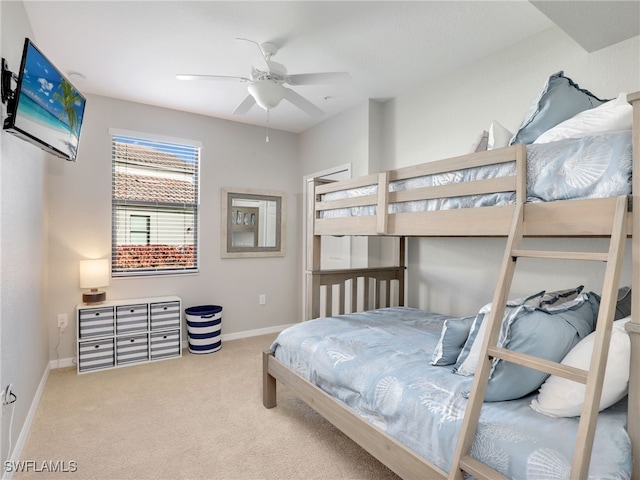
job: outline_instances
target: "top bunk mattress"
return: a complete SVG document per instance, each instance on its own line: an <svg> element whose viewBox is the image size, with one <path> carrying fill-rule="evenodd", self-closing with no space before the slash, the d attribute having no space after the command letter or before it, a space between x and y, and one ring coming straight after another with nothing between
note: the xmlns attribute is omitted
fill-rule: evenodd
<svg viewBox="0 0 640 480"><path fill-rule="evenodd" d="M546 202L560 200L612 197L631 194L632 152L631 130L627 130L547 143L527 145L527 202ZM511 176L516 174L515 162L479 167L389 182L389 191L394 192ZM389 203L389 214L398 213L441 210L514 204L516 197L515 191L405 202ZM374 205L342 208L321 211L321 218L337 218L353 216L376 215L378 208ZM327 193L322 196L322 201L377 195L378 185L364 187Z"/></svg>
<svg viewBox="0 0 640 480"><path fill-rule="evenodd" d="M272 345L276 359L347 406L361 417L400 441L438 467L448 472L451 464L467 401L465 397L471 385L472 378L453 374L450 366L430 366L431 356L438 341L443 323L449 317L406 307L393 307L378 310L317 319L297 324L283 331ZM536 412L529 406L535 394L516 400L484 403L472 455L510 478L533 480L568 479L579 418L552 418ZM589 479L630 479L631 464L630 440L626 430L626 397L599 414Z"/></svg>

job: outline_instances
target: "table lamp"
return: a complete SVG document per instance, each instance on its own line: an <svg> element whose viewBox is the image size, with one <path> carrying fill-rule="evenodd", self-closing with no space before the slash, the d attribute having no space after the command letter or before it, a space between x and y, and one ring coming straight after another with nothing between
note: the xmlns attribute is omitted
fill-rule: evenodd
<svg viewBox="0 0 640 480"><path fill-rule="evenodd" d="M106 293L97 289L101 287L109 286L109 263L108 259L99 259L97 260L84 260L80 261L80 288L90 288L90 292L83 292L83 302L87 304L94 304L104 302L106 298Z"/></svg>

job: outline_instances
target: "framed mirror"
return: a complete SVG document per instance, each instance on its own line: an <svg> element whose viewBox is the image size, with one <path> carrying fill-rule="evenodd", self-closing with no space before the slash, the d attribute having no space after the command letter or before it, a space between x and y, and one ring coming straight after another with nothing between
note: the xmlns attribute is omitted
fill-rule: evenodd
<svg viewBox="0 0 640 480"><path fill-rule="evenodd" d="M221 203L222 207L221 218L221 258L262 257L285 256L285 231L286 199L284 192L230 187L221 189L222 194Z"/></svg>

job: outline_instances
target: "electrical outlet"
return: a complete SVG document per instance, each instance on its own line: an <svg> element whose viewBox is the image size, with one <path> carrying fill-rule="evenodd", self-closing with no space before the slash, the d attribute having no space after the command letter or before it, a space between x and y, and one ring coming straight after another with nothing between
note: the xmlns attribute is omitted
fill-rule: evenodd
<svg viewBox="0 0 640 480"><path fill-rule="evenodd" d="M68 325L68 315L65 313L61 313L63 314L58 314L57 319L57 323L58 327L60 330L60 332L64 332L66 329Z"/></svg>
<svg viewBox="0 0 640 480"><path fill-rule="evenodd" d="M266 296L265 294L261 294L260 296L259 294L259 304L261 305L265 305L266 303Z"/></svg>

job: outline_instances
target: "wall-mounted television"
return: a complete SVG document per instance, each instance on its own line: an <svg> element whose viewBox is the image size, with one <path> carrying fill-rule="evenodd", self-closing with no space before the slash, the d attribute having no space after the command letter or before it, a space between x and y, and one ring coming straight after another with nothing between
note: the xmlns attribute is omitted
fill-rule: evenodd
<svg viewBox="0 0 640 480"><path fill-rule="evenodd" d="M38 49L30 40L26 37L15 90L7 94L7 117L4 122L3 129L27 141L56 156L72 161L76 161L78 146L86 102L85 98ZM3 70L3 88L8 83L6 74Z"/></svg>

